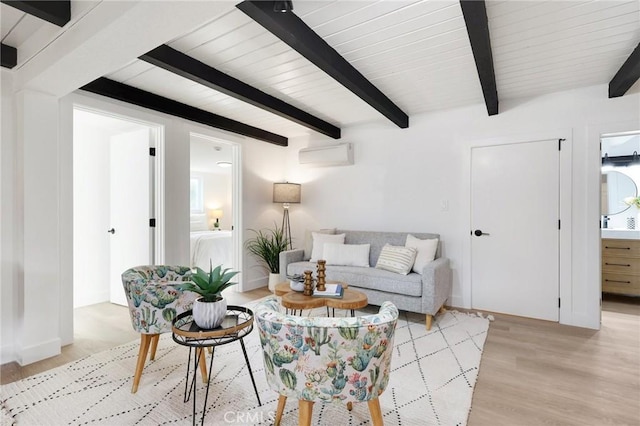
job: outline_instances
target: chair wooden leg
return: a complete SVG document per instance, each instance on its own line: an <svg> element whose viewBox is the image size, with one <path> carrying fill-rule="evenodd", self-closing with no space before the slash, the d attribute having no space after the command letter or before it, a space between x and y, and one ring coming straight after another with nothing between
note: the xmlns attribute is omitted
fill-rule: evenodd
<svg viewBox="0 0 640 426"><path fill-rule="evenodd" d="M446 312L446 310L445 305L442 305L439 310L438 313L441 314Z"/></svg>
<svg viewBox="0 0 640 426"><path fill-rule="evenodd" d="M278 401L277 409L274 424L274 426L279 426L281 421L285 406L287 398L286 396L282 395L280 395Z"/></svg>
<svg viewBox="0 0 640 426"><path fill-rule="evenodd" d="M132 389L131 393L136 393L137 391L140 380L145 363L147 354L148 353L151 341L154 335L145 334L141 334L141 341L139 351L133 383Z"/></svg>
<svg viewBox="0 0 640 426"><path fill-rule="evenodd" d="M158 344L160 335L158 334L154 334L156 335L150 335L152 336L151 341L151 347L150 360L155 360L155 357Z"/></svg>
<svg viewBox="0 0 640 426"><path fill-rule="evenodd" d="M432 325L433 316L429 314L426 314L426 330L428 331L431 329Z"/></svg>
<svg viewBox="0 0 640 426"><path fill-rule="evenodd" d="M196 348L196 349L199 353L199 362L198 362L201 373L203 383L207 383L208 381L207 369L206 362L206 358L204 348Z"/></svg>
<svg viewBox="0 0 640 426"><path fill-rule="evenodd" d="M373 426L383 426L384 422L383 421L381 409L379 399L375 398L368 401L368 405L372 421Z"/></svg>
<svg viewBox="0 0 640 426"><path fill-rule="evenodd" d="M352 411L353 407L353 403L354 402L351 401L347 402L347 407L348 411Z"/></svg>
<svg viewBox="0 0 640 426"><path fill-rule="evenodd" d="M310 426L311 422L313 406L314 402L305 400L299 400L299 415L298 426Z"/></svg>

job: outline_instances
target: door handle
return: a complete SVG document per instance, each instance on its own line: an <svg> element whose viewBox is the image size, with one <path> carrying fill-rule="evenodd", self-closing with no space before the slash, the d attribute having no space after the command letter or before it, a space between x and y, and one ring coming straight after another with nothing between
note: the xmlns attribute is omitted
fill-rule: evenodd
<svg viewBox="0 0 640 426"><path fill-rule="evenodd" d="M106 232L113 234L115 234L115 229L113 228L110 229Z"/></svg>
<svg viewBox="0 0 640 426"><path fill-rule="evenodd" d="M487 233L485 233L478 229L474 230L476 231L472 231L472 235L479 236L487 235L487 236L491 234Z"/></svg>

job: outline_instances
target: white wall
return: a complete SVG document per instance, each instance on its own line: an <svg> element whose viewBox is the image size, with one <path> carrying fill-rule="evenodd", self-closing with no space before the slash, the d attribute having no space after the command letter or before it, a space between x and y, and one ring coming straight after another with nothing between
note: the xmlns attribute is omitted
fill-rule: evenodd
<svg viewBox="0 0 640 426"><path fill-rule="evenodd" d="M589 272L588 265L599 262L598 249L586 250L594 235L598 235L599 185L587 183L599 177L599 166L593 156L599 157L599 134L592 129L618 131L619 122L631 122L632 127L640 128L640 97L636 94L608 100L606 85L543 96L522 102L501 102L500 115L489 117L483 105L414 116L410 116L410 128L402 130L388 123L363 125L343 130L342 141L355 143L355 166L310 169L297 164L297 151L305 146L336 142L320 136L292 140L288 152L286 180L303 184L303 202L291 208L291 224L294 237L300 247L305 228L334 227L345 229L427 232L441 233L444 255L450 259L454 274L453 293L449 304L467 308L471 307L470 242L470 151L472 146L556 137L569 139L572 146L571 179L573 216L570 224L573 228L571 243L573 250L565 267L572 271L572 275L561 283L561 293L571 295L569 303L564 302L561 318L562 323L599 328L599 277ZM449 205L445 212L440 208L443 201Z"/></svg>
<svg viewBox="0 0 640 426"><path fill-rule="evenodd" d="M84 306L109 300L109 266L110 262L109 235L106 231L110 216L109 205L110 183L109 179L110 149L110 135L99 127L88 125L77 119L76 113L73 137L73 160L74 176L73 203L74 221L73 225L74 269L73 277L74 283L74 307Z"/></svg>
<svg viewBox="0 0 640 426"><path fill-rule="evenodd" d="M15 330L16 360L23 365L48 357L59 354L62 340L59 319L62 315L60 302L61 286L61 245L62 239L60 223L61 193L60 141L59 136L59 103L57 97L29 90L23 90L17 94L16 123L17 146L14 209L16 216L14 258L19 272L13 288L18 294L13 326Z"/></svg>
<svg viewBox="0 0 640 426"><path fill-rule="evenodd" d="M0 288L0 362L13 356L14 327L15 307L18 302L16 298L17 294L14 284L17 279L17 265L14 259L14 238L15 218L14 214L15 182L15 172L16 139L14 122L15 118L14 110L15 100L12 94L12 74L3 68L0 72L0 107L2 112L0 116L0 145L0 252Z"/></svg>
<svg viewBox="0 0 640 426"><path fill-rule="evenodd" d="M255 140L248 140L243 146L243 155L242 162L243 168L241 193L243 209L242 222L236 229L241 229L244 233L244 240L255 236L249 229L258 229L273 228L276 222L279 227L282 219L282 205L273 203L273 182L281 182L287 153L292 148L283 148ZM266 286L268 282L269 271L251 255L245 252L244 265L242 270L244 291Z"/></svg>

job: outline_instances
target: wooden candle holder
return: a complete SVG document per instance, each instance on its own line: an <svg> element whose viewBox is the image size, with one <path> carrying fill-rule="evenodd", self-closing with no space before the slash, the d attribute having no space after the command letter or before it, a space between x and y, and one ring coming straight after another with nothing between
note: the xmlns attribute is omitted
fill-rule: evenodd
<svg viewBox="0 0 640 426"><path fill-rule="evenodd" d="M312 271L308 270L304 271L304 287L303 294L307 296L311 296L313 293L313 284Z"/></svg>
<svg viewBox="0 0 640 426"><path fill-rule="evenodd" d="M325 291L326 287L325 288L326 278L326 260L318 260L317 263L317 290L320 291Z"/></svg>

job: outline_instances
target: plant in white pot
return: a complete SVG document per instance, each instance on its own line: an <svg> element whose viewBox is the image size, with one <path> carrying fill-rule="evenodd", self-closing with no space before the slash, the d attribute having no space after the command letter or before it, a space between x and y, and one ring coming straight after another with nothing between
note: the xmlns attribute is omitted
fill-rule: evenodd
<svg viewBox="0 0 640 426"><path fill-rule="evenodd" d="M231 286L238 283L229 281L240 272L230 270L230 268L222 270L222 265L217 266L214 270L210 262L210 272L208 273L198 267L191 277L191 281L177 287L183 291L191 291L199 294L202 296L194 301L192 310L193 314L193 319L198 326L203 329L212 329L218 327L222 322L226 316L227 304L226 300L222 297L221 292Z"/></svg>
<svg viewBox="0 0 640 426"><path fill-rule="evenodd" d="M275 286L279 280L279 256L280 252L287 250L288 244L286 240L282 229L275 225L275 229L257 230L250 229L256 236L247 240L245 244L248 251L259 259L268 269L270 273L269 280L269 290L275 292Z"/></svg>

